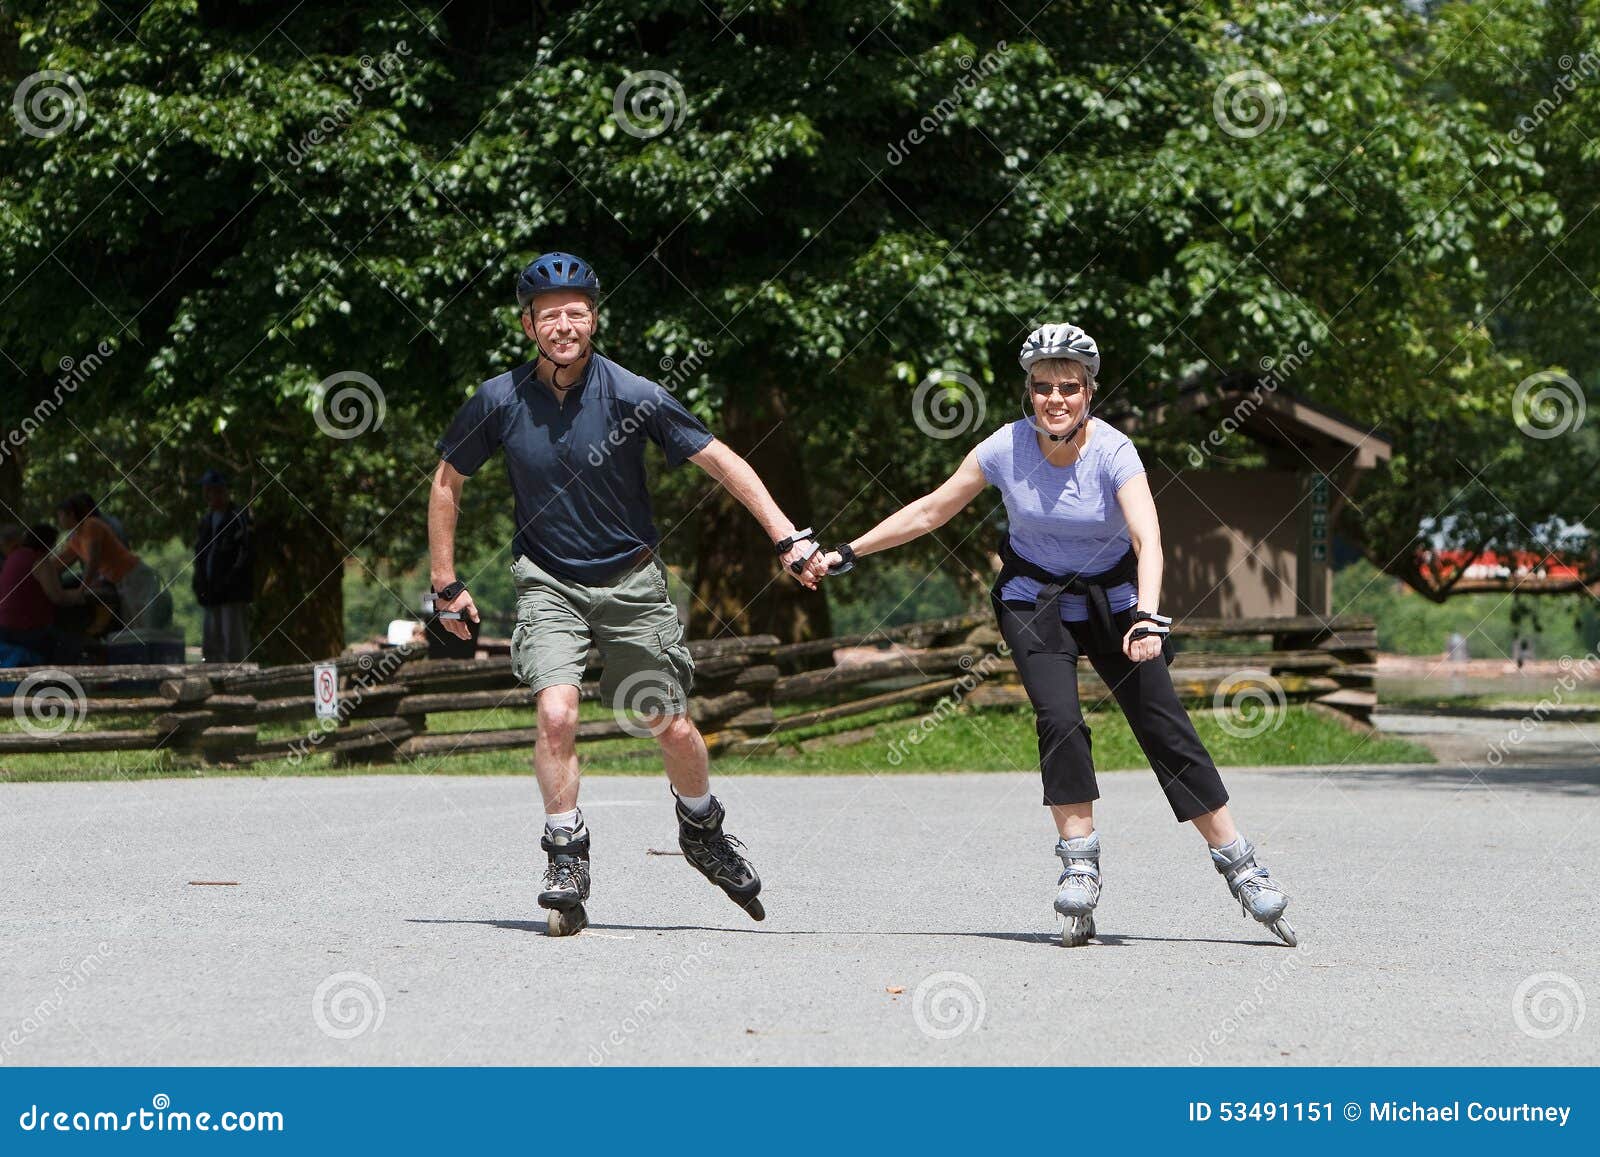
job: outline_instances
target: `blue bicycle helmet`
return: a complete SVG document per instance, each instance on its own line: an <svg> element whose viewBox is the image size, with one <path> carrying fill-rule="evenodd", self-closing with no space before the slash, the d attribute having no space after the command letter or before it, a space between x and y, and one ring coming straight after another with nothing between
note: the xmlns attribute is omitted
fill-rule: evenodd
<svg viewBox="0 0 1600 1157"><path fill-rule="evenodd" d="M519 308L525 310L536 295L557 290L574 290L585 294L596 303L600 292L600 283L592 267L582 259L572 254L563 252L551 252L538 256L519 274L516 290Z"/></svg>

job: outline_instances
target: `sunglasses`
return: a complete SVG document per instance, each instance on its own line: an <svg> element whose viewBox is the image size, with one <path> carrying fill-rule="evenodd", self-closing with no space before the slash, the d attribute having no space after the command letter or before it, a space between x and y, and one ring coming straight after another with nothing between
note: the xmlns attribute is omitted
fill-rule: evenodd
<svg viewBox="0 0 1600 1157"><path fill-rule="evenodd" d="M1029 379L1027 384L1035 396L1046 398L1058 390L1063 400L1071 399L1079 395L1083 388L1082 383L1074 382L1050 383Z"/></svg>

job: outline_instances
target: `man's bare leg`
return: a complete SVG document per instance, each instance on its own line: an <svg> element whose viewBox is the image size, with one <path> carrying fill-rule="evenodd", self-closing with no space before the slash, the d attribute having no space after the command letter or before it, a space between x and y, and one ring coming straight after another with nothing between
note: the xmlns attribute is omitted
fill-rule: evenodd
<svg viewBox="0 0 1600 1157"><path fill-rule="evenodd" d="M764 909L758 897L762 886L759 877L722 828L726 810L711 795L708 770L708 753L703 737L687 714L669 715L648 715L645 720L661 748L667 777L678 797L676 808L680 831L680 847L688 861L756 920L764 919Z"/></svg>
<svg viewBox="0 0 1600 1157"><path fill-rule="evenodd" d="M587 925L588 919L583 904L589 894L589 835L577 810L579 777L576 749L579 687L559 684L540 691L536 697L539 728L533 760L547 818L540 844L550 859L538 903L548 912L547 929L552 936L572 935Z"/></svg>

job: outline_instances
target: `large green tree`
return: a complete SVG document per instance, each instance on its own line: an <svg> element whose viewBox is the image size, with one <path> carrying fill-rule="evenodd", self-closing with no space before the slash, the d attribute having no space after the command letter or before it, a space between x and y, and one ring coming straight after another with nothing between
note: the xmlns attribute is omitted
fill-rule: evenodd
<svg viewBox="0 0 1600 1157"><path fill-rule="evenodd" d="M880 12L847 2L461 4L105 3L5 4L0 53L8 86L49 70L35 124L0 143L0 344L16 374L4 384L5 425L60 393L61 362L112 345L0 469L6 503L81 478L135 506L152 531L188 529L194 479L207 464L230 467L257 507L270 559L259 615L268 659L324 655L340 644L337 573L346 558L411 565L425 552L422 497L436 433L477 382L528 357L509 298L513 273L534 251L563 246L589 255L607 282L600 345L627 366L667 381L761 471L792 516L849 535L935 482L1018 404L1015 346L1042 320L1079 319L1105 347L1104 401L1140 411L1187 383L1312 349L1287 386L1385 428L1398 440L1395 472L1352 506L1347 528L1381 566L1406 575L1426 520L1467 542L1582 512L1545 503L1569 464L1510 423L1510 387L1536 369L1583 373L1585 310L1559 311L1515 280L1535 243L1556 246L1580 283L1595 285L1595 249L1582 225L1585 153L1576 112L1556 111L1537 140L1507 142L1537 77L1514 92L1491 82L1494 52L1518 52L1525 68L1591 27L1588 6L1507 0L1501 20L1534 30L1500 43L1475 26L1474 5L1056 3L1029 14L1004 3L897 3ZM693 471L660 486L665 553L693 576L695 632L771 630L789 638L827 629L826 603L779 579L756 527ZM993 537L983 503L911 554L981 583ZM464 536L499 535L487 486L474 486ZM1177 454L1188 431L1173 427L1149 451ZM329 400L351 388L357 409L341 417Z"/></svg>

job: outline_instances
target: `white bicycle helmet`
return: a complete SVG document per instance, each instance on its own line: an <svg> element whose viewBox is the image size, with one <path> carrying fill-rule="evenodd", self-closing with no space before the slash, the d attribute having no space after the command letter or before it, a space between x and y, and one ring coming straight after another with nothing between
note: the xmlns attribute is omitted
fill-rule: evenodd
<svg viewBox="0 0 1600 1157"><path fill-rule="evenodd" d="M1045 324L1034 330L1023 343L1019 356L1019 363L1026 374L1035 362L1046 359L1065 358L1085 365L1091 379L1097 379L1102 363L1096 342L1080 328L1069 323Z"/></svg>

